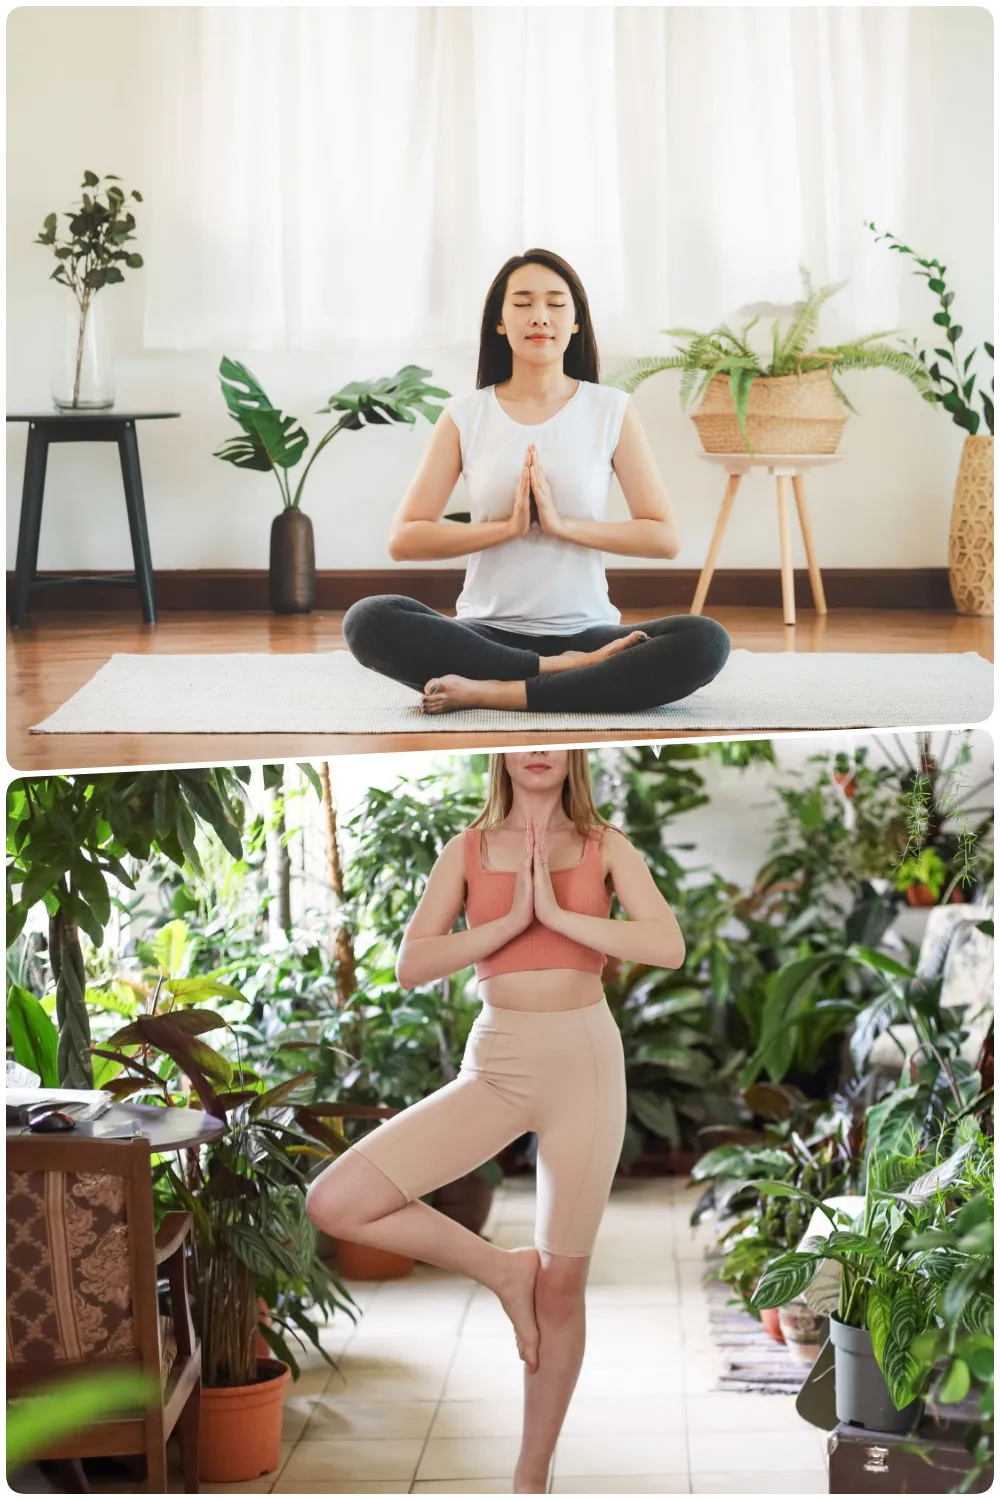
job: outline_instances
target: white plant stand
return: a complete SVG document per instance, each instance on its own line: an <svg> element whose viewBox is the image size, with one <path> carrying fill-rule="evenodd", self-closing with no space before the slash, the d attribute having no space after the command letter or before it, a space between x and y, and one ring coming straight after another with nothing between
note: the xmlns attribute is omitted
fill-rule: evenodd
<svg viewBox="0 0 1000 1500"><path fill-rule="evenodd" d="M772 455L720 454L700 452L698 458L727 470L727 484L710 544L708 555L700 576L690 613L698 616L702 612L734 501L743 476L753 468L765 468L776 479L782 588L783 617L785 625L794 625L796 620L789 506L789 486L794 494L804 544L815 609L818 615L826 615L827 609L821 573L815 552L803 477L808 471L840 461L840 455Z"/></svg>

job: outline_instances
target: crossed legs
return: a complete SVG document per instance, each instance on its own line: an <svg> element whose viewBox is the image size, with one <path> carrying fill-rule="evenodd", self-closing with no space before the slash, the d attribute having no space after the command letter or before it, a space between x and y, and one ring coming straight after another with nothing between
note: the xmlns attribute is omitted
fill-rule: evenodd
<svg viewBox="0 0 1000 1500"><path fill-rule="evenodd" d="M677 615L629 626L596 626L572 636L532 636L500 630L485 623L453 620L405 596L380 596L362 600L346 613L343 628L348 648L362 664L422 692L424 711L435 712L478 706L546 712L636 711L681 700L714 679L724 665L730 650L729 636L716 621L701 616Z"/></svg>

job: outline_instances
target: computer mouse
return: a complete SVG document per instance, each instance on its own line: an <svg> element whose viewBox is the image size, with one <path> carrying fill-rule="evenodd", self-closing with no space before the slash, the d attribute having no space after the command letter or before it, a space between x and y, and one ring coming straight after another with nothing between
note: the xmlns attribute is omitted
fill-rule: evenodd
<svg viewBox="0 0 1000 1500"><path fill-rule="evenodd" d="M41 1133L52 1133L69 1131L75 1129L75 1120L69 1115L60 1111L53 1110L32 1120L29 1127L32 1132Z"/></svg>

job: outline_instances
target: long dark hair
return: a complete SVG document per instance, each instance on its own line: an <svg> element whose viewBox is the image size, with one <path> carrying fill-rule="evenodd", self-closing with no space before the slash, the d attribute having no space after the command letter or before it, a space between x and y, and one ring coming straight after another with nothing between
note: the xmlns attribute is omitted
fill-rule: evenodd
<svg viewBox="0 0 1000 1500"><path fill-rule="evenodd" d="M490 287L486 297L481 324L479 360L476 385L477 389L500 383L511 377L513 362L512 350L506 336L496 331L496 324L502 319L502 307L509 277L516 270L528 264L543 265L563 278L569 286L573 300L578 331L570 338L563 360L564 373L575 379L598 383L599 358L587 296L579 276L563 258L546 249L534 248L519 256L510 257L501 268Z"/></svg>

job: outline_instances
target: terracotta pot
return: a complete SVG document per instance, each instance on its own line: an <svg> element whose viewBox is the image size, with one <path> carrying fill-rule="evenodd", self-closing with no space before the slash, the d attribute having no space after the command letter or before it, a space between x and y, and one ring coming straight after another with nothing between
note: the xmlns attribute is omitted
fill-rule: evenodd
<svg viewBox="0 0 1000 1500"><path fill-rule="evenodd" d="M933 907L939 904L929 887L920 883L906 888L905 897L908 906L922 908ZM947 904L964 904L967 899L960 888L956 887L949 896Z"/></svg>
<svg viewBox="0 0 1000 1500"><path fill-rule="evenodd" d="M316 594L316 576L313 528L310 517L296 508L285 508L273 519L270 538L269 597L272 611L278 614L307 613L314 609Z"/></svg>
<svg viewBox="0 0 1000 1500"><path fill-rule="evenodd" d="M258 1361L259 1380L252 1385L239 1387L202 1388L199 1441L199 1477L202 1481L216 1483L236 1483L254 1480L279 1468L283 1402L290 1371L283 1362L270 1358Z"/></svg>
<svg viewBox="0 0 1000 1500"><path fill-rule="evenodd" d="M778 1310L779 1326L790 1355L798 1362L811 1366L815 1363L828 1332L828 1319L810 1309L803 1299L798 1298Z"/></svg>
<svg viewBox="0 0 1000 1500"><path fill-rule="evenodd" d="M476 1234L480 1234L488 1218L494 1196L494 1184L481 1175L471 1172L436 1190L431 1196L431 1205L440 1212Z"/></svg>
<svg viewBox="0 0 1000 1500"><path fill-rule="evenodd" d="M956 609L959 613L977 616L992 616L994 611L993 540L994 518L993 437L989 435L970 435L965 436L953 501L948 548L949 582Z"/></svg>
<svg viewBox="0 0 1000 1500"><path fill-rule="evenodd" d="M780 1343L784 1343L785 1339L780 1327L779 1312L778 1308L761 1309L760 1316L761 1325L771 1338Z"/></svg>
<svg viewBox="0 0 1000 1500"><path fill-rule="evenodd" d="M348 1280L386 1280L397 1279L410 1275L414 1267L414 1259L375 1247L357 1244L337 1238L336 1245L338 1267L342 1277Z"/></svg>

